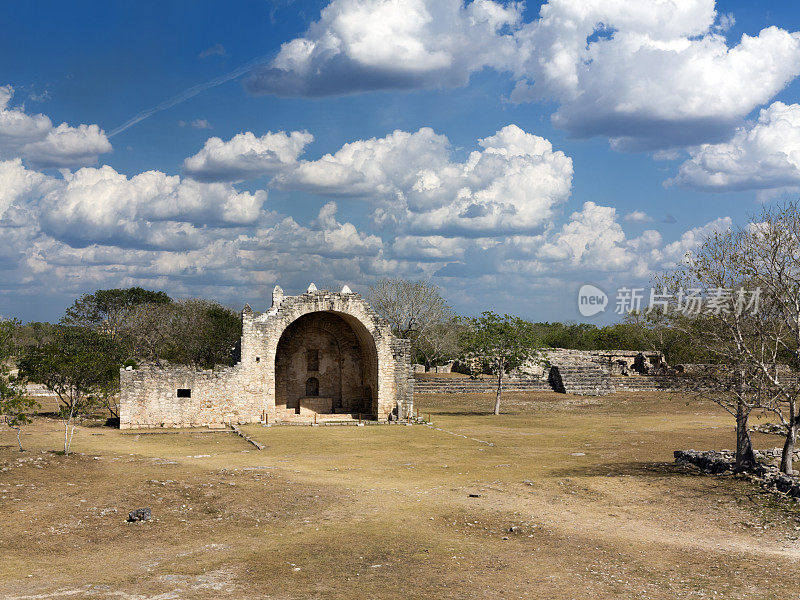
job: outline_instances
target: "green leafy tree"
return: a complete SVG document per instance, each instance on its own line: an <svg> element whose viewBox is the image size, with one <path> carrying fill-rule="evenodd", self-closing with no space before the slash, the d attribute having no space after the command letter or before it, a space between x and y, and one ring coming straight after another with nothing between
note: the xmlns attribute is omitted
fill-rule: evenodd
<svg viewBox="0 0 800 600"><path fill-rule="evenodd" d="M231 364L233 351L241 336L241 320L239 315L231 309L212 302L200 301L200 305L188 309L198 313L199 328L192 331L190 350L193 354L187 359L198 367L211 368L219 364Z"/></svg>
<svg viewBox="0 0 800 600"><path fill-rule="evenodd" d="M0 417L10 427L16 430L19 450L23 451L21 440L21 432L22 426L32 423L30 413L34 411L38 405L36 401L26 395L24 380L12 374L12 362L15 354L14 339L15 330L19 323L11 320L0 320Z"/></svg>
<svg viewBox="0 0 800 600"><path fill-rule="evenodd" d="M22 354L29 348L43 345L53 340L53 333L56 326L47 322L30 322L23 325L15 322L14 331L14 345L18 353Z"/></svg>
<svg viewBox="0 0 800 600"><path fill-rule="evenodd" d="M241 336L241 320L239 314L215 302L197 299L191 299L160 305L142 305L131 311L125 326L124 336L131 341L134 356L146 361L159 363L163 360L175 363L192 365L199 369L208 369L220 364L231 365L233 350Z"/></svg>
<svg viewBox="0 0 800 600"><path fill-rule="evenodd" d="M470 366L473 375L486 369L496 378L497 384L495 404L493 414L500 414L500 408L503 379L506 374L530 361L542 360L541 350L532 324L520 318L508 315L499 315L490 311L482 313L481 317L463 319L464 328L460 336L461 358Z"/></svg>
<svg viewBox="0 0 800 600"><path fill-rule="evenodd" d="M171 302L170 297L163 291L151 291L138 287L124 289L117 289L99 290L91 294L85 294L76 300L67 310L61 320L61 324L70 326L91 328L100 330L109 335L113 340L119 336L132 309L137 306L167 304Z"/></svg>
<svg viewBox="0 0 800 600"><path fill-rule="evenodd" d="M649 349L658 351L663 353L667 363L672 365L683 363L709 363L715 360L714 354L709 352L701 345L695 343L688 333L691 328L686 320L681 321L676 319L676 315L668 315L662 309L627 313L624 318L622 325L628 329L630 338L634 340L635 349Z"/></svg>
<svg viewBox="0 0 800 600"><path fill-rule="evenodd" d="M68 455L74 431L74 422L89 415L100 406L108 403L108 399L119 391L119 371L122 361L122 353L118 345L109 336L90 329L63 326L58 328L53 342L30 349L20 361L20 373L29 380L40 383L55 394L59 402L58 414L64 426L64 453Z"/></svg>

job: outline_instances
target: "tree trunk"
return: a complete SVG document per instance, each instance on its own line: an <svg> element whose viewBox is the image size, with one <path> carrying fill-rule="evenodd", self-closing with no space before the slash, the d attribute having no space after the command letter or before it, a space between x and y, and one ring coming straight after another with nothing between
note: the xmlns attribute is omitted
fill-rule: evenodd
<svg viewBox="0 0 800 600"><path fill-rule="evenodd" d="M797 417L794 413L794 406L790 406L791 412L789 426L782 452L780 467L780 471L787 474L791 474L793 469L793 454L797 435L798 423Z"/></svg>
<svg viewBox="0 0 800 600"><path fill-rule="evenodd" d="M755 466L756 460L748 428L749 409L740 402L737 407L736 424L736 433L737 437L736 456L735 462L737 470L747 470Z"/></svg>
<svg viewBox="0 0 800 600"><path fill-rule="evenodd" d="M18 446L19 452L23 452L24 451L21 444L21 427L14 427L15 430L16 428L16 433L18 442Z"/></svg>
<svg viewBox="0 0 800 600"><path fill-rule="evenodd" d="M502 386L502 378L503 374L502 369L499 371L497 384L496 397L493 414L498 416L500 413L500 406Z"/></svg>
<svg viewBox="0 0 800 600"><path fill-rule="evenodd" d="M65 429L64 446L64 452L65 456L68 455L69 449L69 435L68 437L69 429L69 425L71 420L71 416L70 418L64 420Z"/></svg>
<svg viewBox="0 0 800 600"><path fill-rule="evenodd" d="M68 454L71 447L71 442L73 438L74 432L74 426L71 426L70 430L69 439L67 444L67 448L65 454Z"/></svg>

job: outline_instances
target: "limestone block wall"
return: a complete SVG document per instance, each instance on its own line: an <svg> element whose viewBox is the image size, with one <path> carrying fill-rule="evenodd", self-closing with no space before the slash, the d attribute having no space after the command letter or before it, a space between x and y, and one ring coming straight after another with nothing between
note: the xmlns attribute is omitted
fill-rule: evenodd
<svg viewBox="0 0 800 600"><path fill-rule="evenodd" d="M393 341L393 357L395 392L398 418L402 419L413 414L413 398L415 381L414 376L414 372L411 361L411 340L394 338Z"/></svg>
<svg viewBox="0 0 800 600"><path fill-rule="evenodd" d="M147 427L179 427L210 426L235 423L246 423L258 421L261 413L262 390L248 382L247 374L241 365L231 368L198 371L188 366L167 365L163 368L156 366L148 366L132 371L121 370L120 415L120 425L121 429ZM179 390L188 390L189 397L181 397Z"/></svg>
<svg viewBox="0 0 800 600"><path fill-rule="evenodd" d="M365 386L369 386L372 399L370 411L378 420L385 420L397 410L398 405L410 408L413 404L413 384L409 384L410 355L405 342L394 337L387 323L374 312L358 293L319 291L310 287L306 293L294 296L273 295L273 305L270 310L259 315L248 314L243 321L242 363L251 365L259 361L267 365L274 365L281 336L292 323L306 314L331 312L339 316L351 327L362 348L366 349L364 360L369 376ZM275 370L267 368L263 372L267 395L266 409L274 418L276 409L276 382Z"/></svg>
<svg viewBox="0 0 800 600"><path fill-rule="evenodd" d="M331 397L333 401L329 412L344 413L368 413L371 409L372 390L374 386L370 373L369 348L363 348L353 330L342 317L329 313L310 313L294 321L284 332L278 345L276 364L276 409L296 408L299 398L312 395L307 388L317 386L317 395Z"/></svg>

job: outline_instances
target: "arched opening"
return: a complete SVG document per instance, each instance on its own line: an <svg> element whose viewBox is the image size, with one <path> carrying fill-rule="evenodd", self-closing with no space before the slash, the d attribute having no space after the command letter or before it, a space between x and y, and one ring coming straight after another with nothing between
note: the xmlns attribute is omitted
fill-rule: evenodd
<svg viewBox="0 0 800 600"><path fill-rule="evenodd" d="M377 387L378 364L376 347L372 335L358 319L347 314L328 311L319 311L302 315L285 328L278 342L275 357L275 401L278 418L294 414L310 418L317 414L360 415L375 415L376 409L373 394Z"/></svg>

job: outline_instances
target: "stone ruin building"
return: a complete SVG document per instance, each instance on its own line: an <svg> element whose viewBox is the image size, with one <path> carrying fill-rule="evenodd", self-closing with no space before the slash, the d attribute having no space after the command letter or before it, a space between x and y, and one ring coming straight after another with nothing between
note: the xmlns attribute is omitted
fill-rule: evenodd
<svg viewBox="0 0 800 600"><path fill-rule="evenodd" d="M546 348L542 350L542 360L531 361L509 374L504 383L504 388L513 391L554 391L568 394L602 396L619 391L655 391L680 389L682 383L679 375L683 373L683 366L669 367L662 352L643 350L582 350L558 348ZM474 380L459 378L436 378L435 374L452 371L453 365L449 363L426 374L424 365L413 365L416 380L415 390L420 393L491 393L496 385L493 377Z"/></svg>
<svg viewBox="0 0 800 600"><path fill-rule="evenodd" d="M410 359L410 342L393 336L387 322L378 316L363 298L346 286L338 293L320 290L312 283L304 294L286 297L279 286L274 287L271 307L266 312L256 313L247 305L243 308L240 360L235 366L202 371L186 366L144 366L138 369L121 371L120 428L217 426L259 422L278 423L360 420L389 421L410 417L413 407L413 378Z"/></svg>

